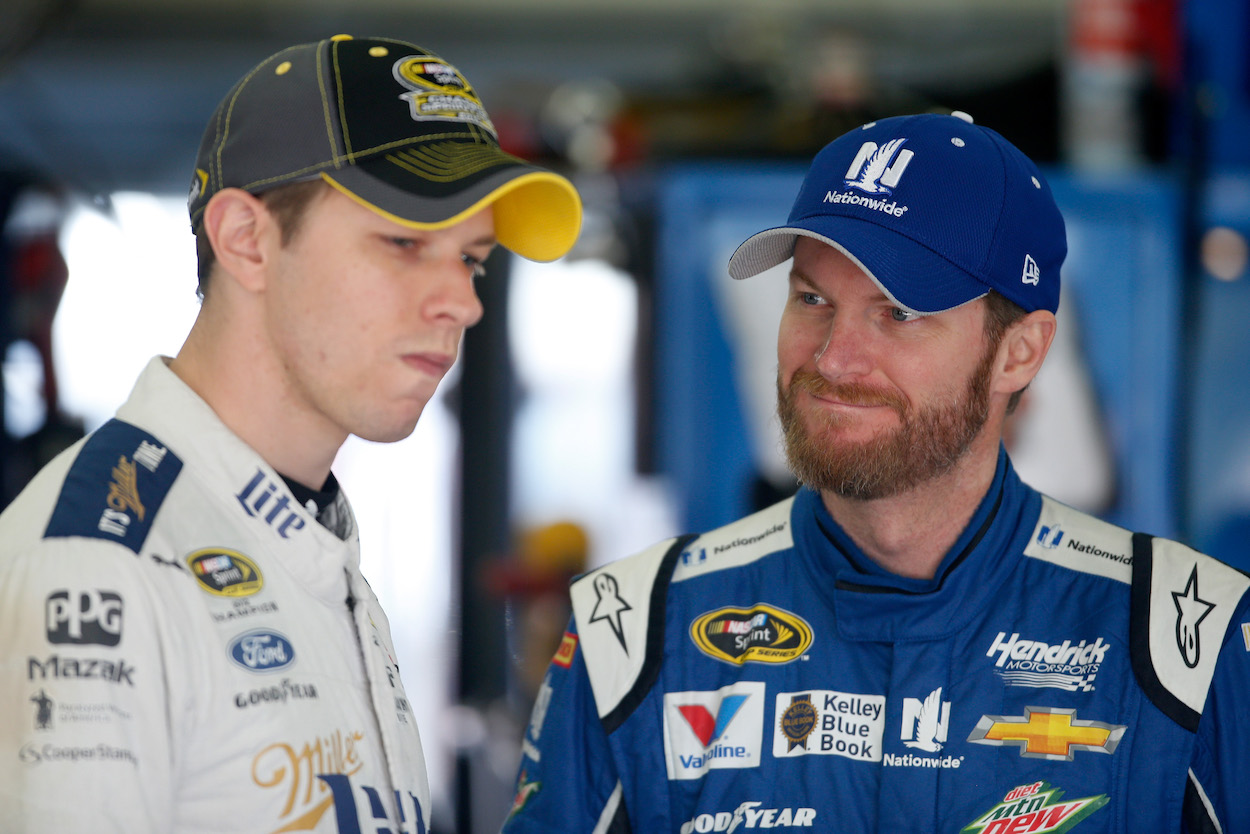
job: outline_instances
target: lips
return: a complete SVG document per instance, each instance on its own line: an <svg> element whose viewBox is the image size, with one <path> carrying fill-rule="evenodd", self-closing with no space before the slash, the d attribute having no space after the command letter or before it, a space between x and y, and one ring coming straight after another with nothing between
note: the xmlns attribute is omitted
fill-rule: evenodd
<svg viewBox="0 0 1250 834"><path fill-rule="evenodd" d="M415 353L403 355L403 359L406 364L421 372L436 378L441 378L448 372L454 362L454 356L440 353Z"/></svg>

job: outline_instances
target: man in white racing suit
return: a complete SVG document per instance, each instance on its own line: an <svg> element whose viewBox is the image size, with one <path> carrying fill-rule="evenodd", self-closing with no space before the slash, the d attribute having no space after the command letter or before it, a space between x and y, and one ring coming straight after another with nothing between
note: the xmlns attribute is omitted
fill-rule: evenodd
<svg viewBox="0 0 1250 834"><path fill-rule="evenodd" d="M0 518L0 705L7 716L0 734L0 832L336 832L340 834L423 834L430 829L430 798L418 728L396 664L386 616L362 575L355 519L329 468L348 434L386 443L407 437L456 355L461 335L483 314L473 283L496 243L537 261L558 258L573 245L580 223L580 201L568 180L504 153L475 91L451 65L422 48L398 40L337 37L284 50L260 63L228 93L205 130L189 204L200 257L201 312L177 358L154 357L116 417L45 467Z"/></svg>

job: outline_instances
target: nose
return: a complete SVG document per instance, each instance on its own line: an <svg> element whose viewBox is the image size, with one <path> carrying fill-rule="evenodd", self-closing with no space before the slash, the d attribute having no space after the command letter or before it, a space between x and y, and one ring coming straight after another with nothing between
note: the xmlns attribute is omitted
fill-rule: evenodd
<svg viewBox="0 0 1250 834"><path fill-rule="evenodd" d="M425 297L424 312L431 320L444 320L461 328L468 328L479 322L485 310L476 291L473 270L457 257L437 266L436 275L426 275L422 280L433 282L432 291Z"/></svg>
<svg viewBox="0 0 1250 834"><path fill-rule="evenodd" d="M829 321L824 341L813 357L816 370L828 380L865 375L872 370L869 347L871 336L867 327L859 326L849 317L835 314Z"/></svg>

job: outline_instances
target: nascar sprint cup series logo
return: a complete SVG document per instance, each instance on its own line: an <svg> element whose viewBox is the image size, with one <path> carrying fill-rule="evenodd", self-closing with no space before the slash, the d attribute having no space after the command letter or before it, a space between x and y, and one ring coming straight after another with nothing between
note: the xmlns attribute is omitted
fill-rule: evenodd
<svg viewBox="0 0 1250 834"><path fill-rule="evenodd" d="M799 616L770 605L758 603L750 608L725 607L703 614L692 623L690 632L693 642L704 653L716 659L740 666L746 662L785 663L802 656L813 643L813 632L809 624Z"/></svg>
<svg viewBox="0 0 1250 834"><path fill-rule="evenodd" d="M416 121L442 120L472 123L495 135L496 131L482 103L463 75L450 64L433 57L408 56L396 62L392 70L394 78L410 91L399 96L410 104L410 116Z"/></svg>

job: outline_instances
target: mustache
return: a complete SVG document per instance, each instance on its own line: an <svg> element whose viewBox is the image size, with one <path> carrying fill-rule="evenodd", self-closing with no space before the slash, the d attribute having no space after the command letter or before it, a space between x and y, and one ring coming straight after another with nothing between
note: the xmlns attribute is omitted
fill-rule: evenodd
<svg viewBox="0 0 1250 834"><path fill-rule="evenodd" d="M858 382L845 382L833 383L818 373L810 370L798 370L792 377L788 387L792 393L802 392L856 406L881 406L890 407L902 415L907 409L907 401L897 392L884 390Z"/></svg>

